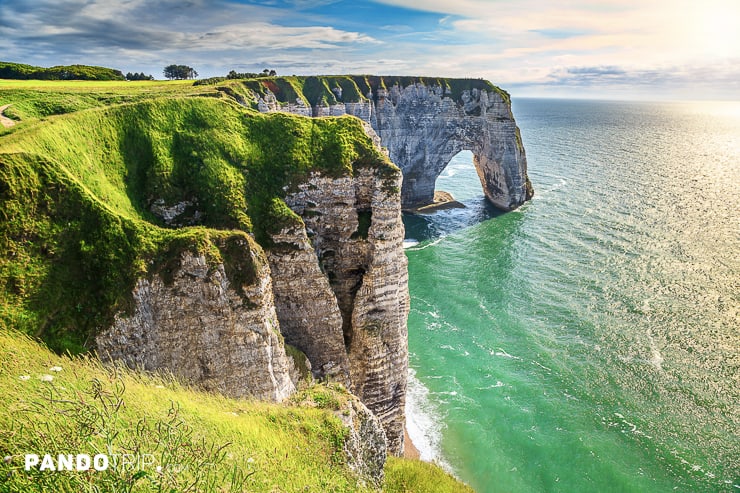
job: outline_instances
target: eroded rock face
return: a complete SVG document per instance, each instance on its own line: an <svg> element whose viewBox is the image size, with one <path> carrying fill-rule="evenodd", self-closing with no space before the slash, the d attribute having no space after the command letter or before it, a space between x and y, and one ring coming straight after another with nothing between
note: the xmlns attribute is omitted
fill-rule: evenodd
<svg viewBox="0 0 740 493"><path fill-rule="evenodd" d="M328 377L340 382L349 388L350 384L349 364L342 334L342 316L327 277L321 270L316 252L308 239L306 229L300 225L286 228L272 237L277 246L267 251L273 277L273 288L281 331L287 342L303 351L309 359L314 376L318 378Z"/></svg>
<svg viewBox="0 0 740 493"><path fill-rule="evenodd" d="M404 207L412 207L432 203L436 179L455 155L462 150L472 150L475 165L486 197L498 208L511 211L533 196L527 177L526 157L510 105L499 93L476 89L463 92L459 101L454 101L443 92L442 88L417 84L403 88L394 85L389 91L378 91L375 129L381 139L382 144L388 148L391 160L401 168L404 175L402 202Z"/></svg>
<svg viewBox="0 0 740 493"><path fill-rule="evenodd" d="M389 449L393 453L401 453L403 449L404 411L408 359L406 322L409 308L407 262L402 246L404 232L398 198L400 175L380 176L376 170L362 169L353 177L331 178L315 174L285 201L305 222L305 230L286 228L272 240L280 246L269 251L268 256L273 273L277 312L286 341L306 353L317 377L333 377L343 381L382 422L387 436Z"/></svg>
<svg viewBox="0 0 740 493"><path fill-rule="evenodd" d="M223 265L210 266L204 256L183 252L180 257L179 267L171 274L171 282L165 282L161 275L139 280L133 294L135 307L131 315L118 314L112 327L97 336L96 341L99 355L105 360L122 360L129 366L152 370L168 370L180 377L210 390L236 397L251 397L281 401L293 393L298 375L291 358L287 356L279 334L279 325L273 302L272 281L267 264L262 265L253 284L244 286L241 295L230 284Z"/></svg>

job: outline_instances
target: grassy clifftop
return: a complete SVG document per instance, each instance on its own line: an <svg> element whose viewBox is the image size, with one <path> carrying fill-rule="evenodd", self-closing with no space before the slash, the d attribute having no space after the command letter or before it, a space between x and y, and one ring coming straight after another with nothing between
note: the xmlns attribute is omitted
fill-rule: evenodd
<svg viewBox="0 0 740 493"><path fill-rule="evenodd" d="M0 491L143 491L366 491L347 467L341 448L346 434L334 413L343 391L319 386L307 389L286 406L230 399L191 390L173 380L104 366L95 360L58 354L84 352L98 329L108 327L115 313L130 308L132 288L139 277L166 274L184 249L203 253L215 264L232 252L235 241L249 245L241 266L266 261L260 243L268 245L270 229L299 219L282 201L287 190L313 171L345 176L367 165L386 175L400 172L374 147L355 118L309 119L284 114L264 115L241 107L212 87L196 87L182 83L137 83L0 81L0 105L13 104L8 111L21 124L0 131L0 392ZM95 473L23 471L23 454L100 453L133 454L155 462ZM385 492L467 492L465 487L431 464L388 458ZM151 213L151 206L160 199L166 205L188 202L182 226L172 227ZM229 273L235 286L248 281L249 269ZM44 340L55 353L28 337Z"/></svg>
<svg viewBox="0 0 740 493"><path fill-rule="evenodd" d="M210 85L218 88L228 94L239 97L246 102L252 102L255 108L254 96L265 96L268 90L275 96L279 104L293 104L298 100L311 107L344 103L354 103L368 101L368 94L377 99L379 90L389 90L394 86L405 87L415 84L442 87L446 96L459 102L464 91L476 89L500 94L505 101L510 102L510 95L502 89L483 79L451 78L400 76L340 75L338 76L315 76L303 77L293 76L250 79L241 81L214 79L202 81L204 85Z"/></svg>
<svg viewBox="0 0 740 493"><path fill-rule="evenodd" d="M308 119L285 114L265 115L245 109L226 99L195 97L157 97L134 103L105 106L27 121L0 137L0 308L0 326L14 327L42 338L56 350L83 351L97 329L109 326L115 312L126 309L136 279L163 270L184 249L202 252L217 262L232 238L247 238L255 261L264 261L262 250L247 234L252 233L259 244L269 245L269 231L287 223L301 220L281 201L288 188L314 170L333 175L351 174L360 166L372 166L398 172L392 164L374 148L358 121L352 118ZM193 215L184 217L193 226L169 228L149 211L156 200L168 205L187 202Z"/></svg>

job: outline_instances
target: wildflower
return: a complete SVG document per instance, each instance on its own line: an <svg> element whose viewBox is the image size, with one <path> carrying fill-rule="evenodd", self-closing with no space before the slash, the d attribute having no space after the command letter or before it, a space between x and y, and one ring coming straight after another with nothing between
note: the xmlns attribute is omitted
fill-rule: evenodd
<svg viewBox="0 0 740 493"><path fill-rule="evenodd" d="M52 366L49 370L53 372L60 372L62 371L62 367L58 366Z"/></svg>
<svg viewBox="0 0 740 493"><path fill-rule="evenodd" d="M162 385L156 385L155 388L159 389L163 389L166 388Z"/></svg>
<svg viewBox="0 0 740 493"><path fill-rule="evenodd" d="M40 380L44 382L52 382L54 377L51 375L45 374L40 376Z"/></svg>
<svg viewBox="0 0 740 493"><path fill-rule="evenodd" d="M251 464L255 462L255 460L251 457L250 456L247 460L247 463Z"/></svg>
<svg viewBox="0 0 740 493"><path fill-rule="evenodd" d="M5 456L4 458L4 462L7 464L11 463L12 460L12 456Z"/></svg>
<svg viewBox="0 0 740 493"><path fill-rule="evenodd" d="M23 381L27 381L31 378L30 375L20 375L18 378Z"/></svg>
<svg viewBox="0 0 740 493"><path fill-rule="evenodd" d="M159 465L157 466L156 467L156 472L160 474L162 473L162 467L163 466Z"/></svg>

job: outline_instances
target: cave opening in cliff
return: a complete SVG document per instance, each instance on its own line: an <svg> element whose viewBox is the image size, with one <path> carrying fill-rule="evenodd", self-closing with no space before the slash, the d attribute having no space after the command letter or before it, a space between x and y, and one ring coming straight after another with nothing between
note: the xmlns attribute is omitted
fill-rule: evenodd
<svg viewBox="0 0 740 493"><path fill-rule="evenodd" d="M447 201L452 200L463 202L480 199L485 197L474 163L474 156L472 152L468 150L463 150L453 156L437 178L435 185L435 202L439 200L443 200ZM452 197L448 197L444 195L445 192Z"/></svg>
<svg viewBox="0 0 740 493"><path fill-rule="evenodd" d="M475 165L473 152L464 149L453 156L436 179L434 191L437 197L436 204L419 209L414 213L404 215L404 223L407 249L420 242L453 233L458 230L484 221L502 213L487 200Z"/></svg>

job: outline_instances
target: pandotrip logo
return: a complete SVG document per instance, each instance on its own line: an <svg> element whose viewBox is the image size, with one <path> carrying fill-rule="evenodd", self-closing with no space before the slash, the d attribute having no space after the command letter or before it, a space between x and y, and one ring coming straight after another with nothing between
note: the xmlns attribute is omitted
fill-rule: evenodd
<svg viewBox="0 0 740 493"><path fill-rule="evenodd" d="M156 466L155 456L151 454L119 454L115 453L105 454L40 454L30 453L24 455L24 471L47 471L51 472L74 471L80 472L89 471L96 471L101 472L109 470L126 471L135 471L154 470L158 473L162 471L161 466ZM13 461L13 457L7 455L4 462L9 463Z"/></svg>

